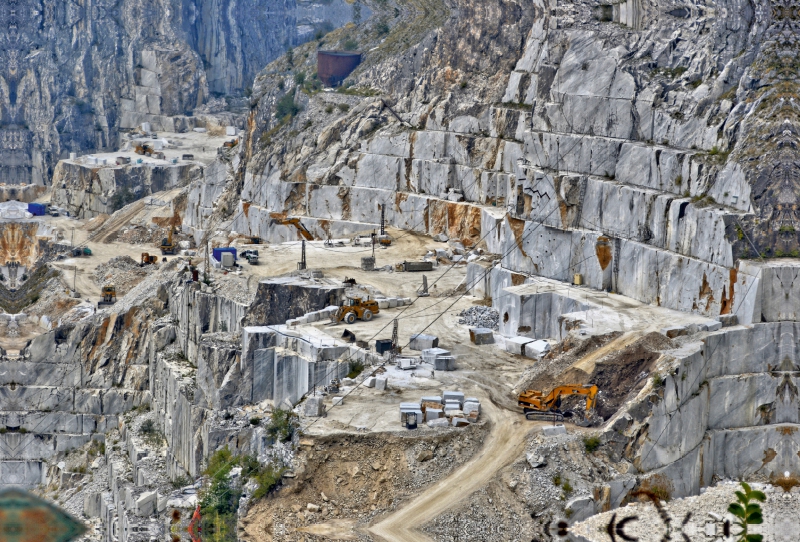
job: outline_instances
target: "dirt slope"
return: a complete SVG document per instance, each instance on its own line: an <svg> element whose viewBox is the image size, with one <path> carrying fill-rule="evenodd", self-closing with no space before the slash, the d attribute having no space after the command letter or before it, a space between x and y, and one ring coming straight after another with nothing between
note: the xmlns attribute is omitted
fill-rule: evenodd
<svg viewBox="0 0 800 542"><path fill-rule="evenodd" d="M515 413L500 409L488 402L483 407L493 422L493 426L480 451L468 462L451 475L439 482L402 508L370 528L370 532L379 539L388 541L429 542L433 540L418 529L435 518L490 482L498 471L518 458L524 451L526 443L526 429L530 429L530 425L526 426L522 417Z"/></svg>

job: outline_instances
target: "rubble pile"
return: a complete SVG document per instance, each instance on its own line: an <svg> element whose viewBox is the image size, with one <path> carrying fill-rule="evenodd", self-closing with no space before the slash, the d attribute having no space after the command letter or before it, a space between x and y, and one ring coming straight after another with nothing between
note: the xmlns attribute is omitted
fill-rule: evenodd
<svg viewBox="0 0 800 542"><path fill-rule="evenodd" d="M152 227L151 228L140 226L131 226L121 231L116 240L128 244L144 244L156 246L160 244L163 232L160 228Z"/></svg>
<svg viewBox="0 0 800 542"><path fill-rule="evenodd" d="M86 306L85 310L71 311L76 307L82 304L81 300L70 296L68 290L58 277L49 280L39 294L37 301L25 310L30 315L39 317L42 327L49 328L51 322L60 322L65 323L77 321L91 311L91 306Z"/></svg>
<svg viewBox="0 0 800 542"><path fill-rule="evenodd" d="M226 275L215 275L214 282L211 287L214 292L225 298L241 304L248 305L253 302L255 295L255 284L252 293L248 287L249 277L244 277L232 274Z"/></svg>
<svg viewBox="0 0 800 542"><path fill-rule="evenodd" d="M118 256L101 265L98 265L93 274L94 280L101 286L108 284L113 284L116 288L117 296L120 297L126 294L144 278L148 275L148 266L142 267L132 258L128 256Z"/></svg>
<svg viewBox="0 0 800 542"><path fill-rule="evenodd" d="M460 319L457 323L471 327L489 328L496 331L499 327L499 313L495 308L477 305L462 311L459 315Z"/></svg>
<svg viewBox="0 0 800 542"><path fill-rule="evenodd" d="M246 522L244 539L258 540L264 525L279 517L282 533L323 522L351 518L359 525L369 524L373 519L398 508L406 495L413 495L437 480L445 478L466 462L479 450L488 429L488 424L473 424L465 430L452 429L439 431L434 437L428 430L401 436L387 435L380 437L369 435L358 438L348 434L300 439L296 459L296 477L285 479L280 499L264 499L253 504ZM286 537L281 540L300 540L292 537Z"/></svg>

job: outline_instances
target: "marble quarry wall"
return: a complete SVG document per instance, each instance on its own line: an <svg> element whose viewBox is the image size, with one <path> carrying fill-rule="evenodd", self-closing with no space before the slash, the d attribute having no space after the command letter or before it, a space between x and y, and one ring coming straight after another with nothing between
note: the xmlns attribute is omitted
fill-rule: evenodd
<svg viewBox="0 0 800 542"><path fill-rule="evenodd" d="M674 497L698 494L700 487L711 485L716 478L767 480L800 471L800 441L796 435L800 414L795 378L799 360L797 347L800 328L796 322L772 322L723 330L708 336L702 343L671 353L675 359L672 371L664 376L664 384L633 404L612 425L612 429L604 435L620 453L629 458L641 473L663 473L674 485Z"/></svg>
<svg viewBox="0 0 800 542"><path fill-rule="evenodd" d="M202 166L195 163L166 164L160 165L153 164L105 165L93 165L65 160L58 163L53 176L52 205L67 209L72 217L91 218L102 213L111 214L124 205L157 192L184 186L202 174Z"/></svg>

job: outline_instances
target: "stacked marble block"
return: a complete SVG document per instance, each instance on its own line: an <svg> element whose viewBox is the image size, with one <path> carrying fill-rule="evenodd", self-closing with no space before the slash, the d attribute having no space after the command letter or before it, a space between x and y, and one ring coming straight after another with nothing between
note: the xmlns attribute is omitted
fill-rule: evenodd
<svg viewBox="0 0 800 542"><path fill-rule="evenodd" d="M437 347L435 348L429 348L422 351L422 358L425 363L431 364L434 368L434 370L447 371L452 371L456 369L455 364L455 358L452 356L450 351Z"/></svg>
<svg viewBox="0 0 800 542"><path fill-rule="evenodd" d="M381 297L379 296L374 298L378 303L379 309L385 309L396 308L405 306L413 304L411 298L387 297Z"/></svg>
<svg viewBox="0 0 800 542"><path fill-rule="evenodd" d="M418 421L424 421L430 427L446 427L450 426L461 427L477 422L481 408L479 400L475 398L466 398L462 392L454 391L446 391L440 396L423 396L419 402L405 402L400 404L400 418L401 424L405 425L408 414L415 413Z"/></svg>
<svg viewBox="0 0 800 542"><path fill-rule="evenodd" d="M312 311L300 317L287 320L285 325L292 327L299 325L305 325L328 320L337 312L339 307L332 305L318 311Z"/></svg>

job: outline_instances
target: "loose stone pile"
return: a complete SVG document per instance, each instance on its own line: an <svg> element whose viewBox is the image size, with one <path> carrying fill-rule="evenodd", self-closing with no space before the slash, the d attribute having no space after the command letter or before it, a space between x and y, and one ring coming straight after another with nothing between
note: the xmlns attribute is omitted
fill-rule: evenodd
<svg viewBox="0 0 800 542"><path fill-rule="evenodd" d="M110 259L107 263L99 265L95 270L93 275L95 280L99 285L115 284L118 297L124 295L140 282L149 274L147 268L140 267L138 263L131 257L125 255Z"/></svg>
<svg viewBox="0 0 800 542"><path fill-rule="evenodd" d="M499 324L499 312L491 307L481 306L474 306L464 310L459 314L460 318L458 323L472 327L479 327L488 328L494 330L498 330Z"/></svg>

